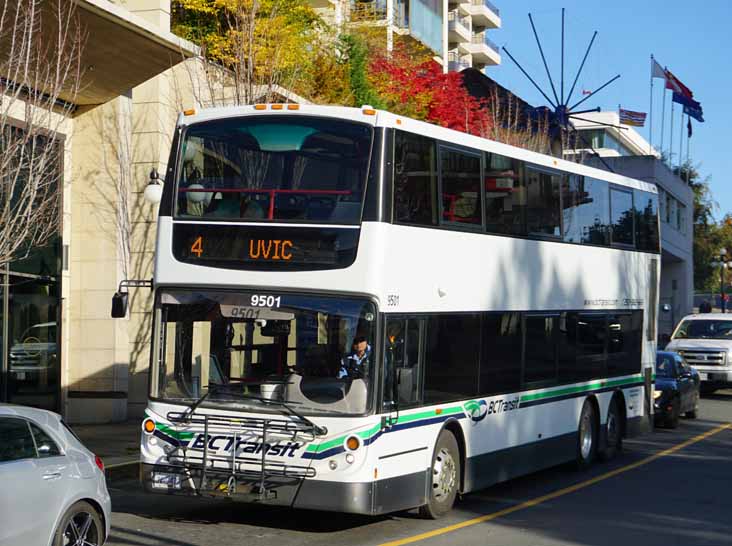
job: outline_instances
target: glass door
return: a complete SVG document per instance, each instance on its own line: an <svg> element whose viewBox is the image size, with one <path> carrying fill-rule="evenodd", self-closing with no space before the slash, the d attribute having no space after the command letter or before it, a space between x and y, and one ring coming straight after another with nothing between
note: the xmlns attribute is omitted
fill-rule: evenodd
<svg viewBox="0 0 732 546"><path fill-rule="evenodd" d="M59 294L58 281L52 278L27 275L10 274L8 286L7 345L7 400L12 403L54 410L58 409L59 381Z"/></svg>

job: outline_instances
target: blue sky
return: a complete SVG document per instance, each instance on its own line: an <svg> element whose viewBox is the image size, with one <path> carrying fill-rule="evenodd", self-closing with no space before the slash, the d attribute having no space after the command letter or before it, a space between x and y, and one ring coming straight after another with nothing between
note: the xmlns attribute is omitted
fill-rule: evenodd
<svg viewBox="0 0 732 546"><path fill-rule="evenodd" d="M505 46L549 96L553 97L527 14L532 13L558 94L560 68L561 8L565 7L565 95L569 91L588 44L595 29L598 34L572 97L572 104L581 99L581 89L594 90L618 73L622 77L581 105L581 109L599 106L604 111L617 109L619 104L630 110L648 112L650 100L650 54L670 70L693 91L695 99L702 103L706 122L702 124L692 122L691 157L703 176L711 176L710 185L713 197L720 205L714 216L719 219L727 212L732 212L732 144L727 136L732 128L732 73L730 59L732 52L729 23L732 19L732 0L707 0L698 3L676 0L616 0L612 2L565 0L493 0L501 12L502 28L491 32L490 37L500 47ZM488 70L491 77L535 106L543 105L547 102L507 56L502 52L502 65ZM654 82L653 145L660 146L661 91L664 81L657 78ZM674 124L674 162L679 152L679 130L680 112L676 104ZM666 99L665 148L669 148L670 92ZM639 132L648 140L649 119ZM686 155L686 139L684 131L684 160Z"/></svg>

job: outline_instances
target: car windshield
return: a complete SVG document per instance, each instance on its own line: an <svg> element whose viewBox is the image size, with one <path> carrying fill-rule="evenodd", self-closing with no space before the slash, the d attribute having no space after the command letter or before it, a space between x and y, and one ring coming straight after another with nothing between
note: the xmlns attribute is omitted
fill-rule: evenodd
<svg viewBox="0 0 732 546"><path fill-rule="evenodd" d="M704 319L702 320L686 320L681 323L674 334L672 339L719 339L732 340L732 320L720 320Z"/></svg>
<svg viewBox="0 0 732 546"><path fill-rule="evenodd" d="M373 376L371 348L375 329L376 310L373 304L364 299L265 293L172 291L161 294L155 309L159 361L154 362L151 395L155 398L192 404L205 396L202 404L262 411L277 411L276 403L285 402L302 414L362 414L368 410Z"/></svg>
<svg viewBox="0 0 732 546"><path fill-rule="evenodd" d="M308 223L354 224L360 223L363 197L367 178L373 130L369 125L339 120L300 116L257 116L216 120L194 124L186 130L182 147L178 181L176 216L188 219L240 220L260 222L277 221L294 221Z"/></svg>
<svg viewBox="0 0 732 546"><path fill-rule="evenodd" d="M655 372L657 377L668 378L674 378L676 374L675 373L675 368L674 359L672 355L666 354L658 354L657 356Z"/></svg>

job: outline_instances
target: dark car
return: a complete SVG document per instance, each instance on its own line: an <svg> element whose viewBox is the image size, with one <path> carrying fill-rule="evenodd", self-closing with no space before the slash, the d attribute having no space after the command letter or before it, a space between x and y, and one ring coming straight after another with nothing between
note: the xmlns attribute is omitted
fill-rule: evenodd
<svg viewBox="0 0 732 546"><path fill-rule="evenodd" d="M682 356L677 353L669 351L657 351L654 399L655 422L674 429L677 425L681 414L689 418L696 418L699 398L700 378L698 372L688 365Z"/></svg>

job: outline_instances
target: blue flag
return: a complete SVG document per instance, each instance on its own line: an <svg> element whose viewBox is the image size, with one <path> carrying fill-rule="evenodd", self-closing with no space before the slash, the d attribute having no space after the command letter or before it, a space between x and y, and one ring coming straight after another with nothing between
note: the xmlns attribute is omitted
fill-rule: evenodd
<svg viewBox="0 0 732 546"><path fill-rule="evenodd" d="M704 122L703 115L703 111L700 103L689 97L680 93L675 92L674 91L672 101L683 105L684 109L684 113L700 122Z"/></svg>

